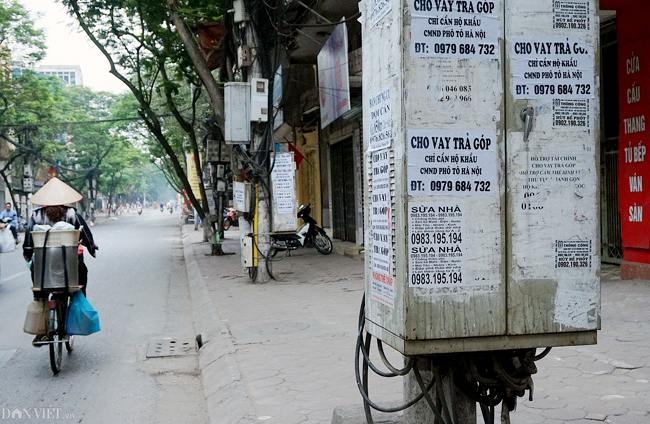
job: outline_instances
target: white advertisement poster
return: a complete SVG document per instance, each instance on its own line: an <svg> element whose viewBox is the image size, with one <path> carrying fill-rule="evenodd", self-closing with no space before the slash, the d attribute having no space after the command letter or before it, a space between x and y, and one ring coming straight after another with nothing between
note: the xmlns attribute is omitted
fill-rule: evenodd
<svg viewBox="0 0 650 424"><path fill-rule="evenodd" d="M496 179L496 136L495 131L476 131L422 130L408 130L407 141L408 165L407 173L408 179L408 194L412 196L455 195L471 196L482 195L490 195L497 192Z"/></svg>
<svg viewBox="0 0 650 424"><path fill-rule="evenodd" d="M370 28L372 28L385 16L392 10L392 0L369 0L369 20Z"/></svg>
<svg viewBox="0 0 650 424"><path fill-rule="evenodd" d="M344 113L350 109L349 73L348 66L348 41L346 25L343 23L336 26L326 43L318 54L317 58L319 85L319 93L321 120L321 127L324 128Z"/></svg>
<svg viewBox="0 0 650 424"><path fill-rule="evenodd" d="M411 56L416 57L471 58L499 59L499 19L496 1L474 0L456 1L442 0L410 0L411 18Z"/></svg>
<svg viewBox="0 0 650 424"><path fill-rule="evenodd" d="M246 199L245 196L245 183L234 181L233 184L233 206L236 210L241 211L248 210L247 206L249 206L245 204Z"/></svg>
<svg viewBox="0 0 650 424"><path fill-rule="evenodd" d="M586 99L593 98L595 93L594 82L594 65L593 46L583 42L581 37L573 36L518 36L512 38L511 45L513 50L511 58L511 67L515 99Z"/></svg>
<svg viewBox="0 0 650 424"><path fill-rule="evenodd" d="M394 292L392 270L392 262L393 258L391 218L392 214L389 177L390 173L390 163L389 150L385 149L372 153L372 182L370 228L370 232L372 248L372 298L392 308L394 304Z"/></svg>
<svg viewBox="0 0 650 424"><path fill-rule="evenodd" d="M392 142L392 125L391 102L391 88L388 87L371 96L369 100L369 105L370 119L368 124L370 137L368 143L370 152L390 147Z"/></svg>
<svg viewBox="0 0 650 424"><path fill-rule="evenodd" d="M460 286L467 285L468 280L464 275L465 259L464 261L465 220L463 206L452 202L409 202L408 208L409 218L409 287L427 287Z"/></svg>
<svg viewBox="0 0 650 424"><path fill-rule="evenodd" d="M294 192L294 176L292 155L289 153L276 153L275 160L271 176L274 200L277 206L277 210L279 214L295 214L293 202Z"/></svg>

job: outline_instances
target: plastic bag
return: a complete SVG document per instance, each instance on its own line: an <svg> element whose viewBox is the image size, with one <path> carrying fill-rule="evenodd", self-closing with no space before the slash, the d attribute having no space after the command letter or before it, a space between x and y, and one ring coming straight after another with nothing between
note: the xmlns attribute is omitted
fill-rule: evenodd
<svg viewBox="0 0 650 424"><path fill-rule="evenodd" d="M29 305L23 329L25 333L36 335L43 335L47 333L47 322L49 313L49 309L44 301L38 301L34 300Z"/></svg>
<svg viewBox="0 0 650 424"><path fill-rule="evenodd" d="M11 231L8 226L1 230L0 231L0 253L6 253L11 252L15 250L16 243Z"/></svg>
<svg viewBox="0 0 650 424"><path fill-rule="evenodd" d="M64 221L60 221L56 223L50 228L53 230L75 230L75 229L74 225Z"/></svg>
<svg viewBox="0 0 650 424"><path fill-rule="evenodd" d="M73 296L67 313L66 324L66 333L69 335L89 335L101 331L98 314L89 303L81 291L77 291Z"/></svg>

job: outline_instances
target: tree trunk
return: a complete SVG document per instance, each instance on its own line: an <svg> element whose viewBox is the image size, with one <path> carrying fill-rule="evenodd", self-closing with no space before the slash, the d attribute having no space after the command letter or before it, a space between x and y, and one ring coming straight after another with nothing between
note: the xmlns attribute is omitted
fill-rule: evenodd
<svg viewBox="0 0 650 424"><path fill-rule="evenodd" d="M158 115L151 107L149 102L141 90L134 85L132 81L119 72L111 55L95 36L82 16L78 4L78 0L70 0L69 4L82 29L109 62L110 68L109 72L127 86L137 100L140 106L138 113L151 133L158 141L170 160L172 167L195 210L195 215L199 216L201 220L206 221L206 215L191 189L189 182L177 156L165 135ZM169 0L170 4L170 13L175 16L179 23L177 29L193 61L197 73L206 87L218 122L223 124L223 100L218 89L216 82L209 71L196 42L180 17L174 0ZM211 226L208 225L209 237L214 239L214 234Z"/></svg>
<svg viewBox="0 0 650 424"><path fill-rule="evenodd" d="M224 111L223 98L217 84L210 71L204 54L201 50L196 39L178 13L178 6L176 0L167 0L168 9L173 23L192 61L195 71L201 80L206 89L218 124L223 128L224 118Z"/></svg>

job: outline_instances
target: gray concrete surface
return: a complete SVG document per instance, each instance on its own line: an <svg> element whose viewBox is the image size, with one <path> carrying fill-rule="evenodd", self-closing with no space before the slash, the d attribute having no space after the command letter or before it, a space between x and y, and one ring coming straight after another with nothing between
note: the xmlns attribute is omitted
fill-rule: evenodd
<svg viewBox="0 0 650 424"><path fill-rule="evenodd" d="M241 269L237 228L228 230L223 249L238 255L210 258L208 245L201 242L202 234L187 226L183 229L185 253L195 311L210 340L200 351L204 389L207 395L211 422L223 424L245 422L288 424L363 423L361 402L354 375L354 351L359 307L363 291L363 261L334 254L324 257L311 248L295 251L292 256L272 263L277 280L266 284L254 284ZM602 328L598 345L556 348L538 364L533 402L520 398L517 410L510 415L512 424L554 424L558 423L593 424L600 422L616 424L650 423L650 281L620 281L617 266L604 265L602 275ZM402 379L377 378L370 379L371 397L379 403L393 404L402 397ZM226 405L244 404L245 414L235 417L217 415L224 409L209 405L222 397ZM394 353L388 356L396 365L401 363L401 356ZM211 371L204 364L222 363ZM385 422L395 422L397 418L384 417ZM234 386L238 392L228 392Z"/></svg>

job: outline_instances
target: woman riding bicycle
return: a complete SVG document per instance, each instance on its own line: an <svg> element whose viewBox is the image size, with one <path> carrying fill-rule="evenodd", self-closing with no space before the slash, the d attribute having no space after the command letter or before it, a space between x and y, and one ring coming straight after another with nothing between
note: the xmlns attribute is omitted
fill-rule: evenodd
<svg viewBox="0 0 650 424"><path fill-rule="evenodd" d="M87 249L90 254L95 258L95 252L98 247L95 243L91 232L85 221L75 208L66 205L76 203L84 197L58 178L54 177L31 197L30 202L39 207L33 212L27 228L23 248L23 256L28 263L32 258L34 244L31 233L36 225L52 225L62 221L72 225L77 229L81 229L80 241ZM78 262L78 277L79 283L85 296L87 284L87 268L84 263L82 254ZM47 298L47 293L34 292L35 300ZM32 281L34 278L34 267L31 267ZM33 341L38 342L39 335Z"/></svg>

